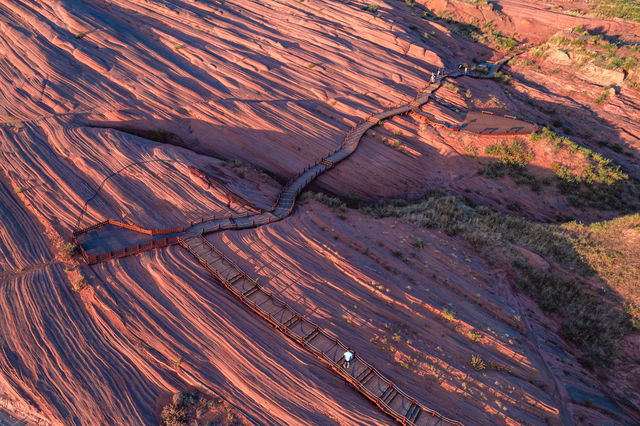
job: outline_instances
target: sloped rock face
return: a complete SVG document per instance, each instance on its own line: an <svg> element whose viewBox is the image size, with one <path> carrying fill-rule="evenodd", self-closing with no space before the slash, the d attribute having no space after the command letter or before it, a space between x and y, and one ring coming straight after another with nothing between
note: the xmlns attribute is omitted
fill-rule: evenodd
<svg viewBox="0 0 640 426"><path fill-rule="evenodd" d="M595 84L603 86L612 85L621 85L625 79L625 72L605 68L589 63L583 65L579 65L578 58L574 58L568 53L560 49L552 49L545 54L545 62L549 66L576 67L578 70L576 74L579 78Z"/></svg>
<svg viewBox="0 0 640 426"><path fill-rule="evenodd" d="M597 84L605 86L608 85L621 85L625 79L625 74L621 71L611 70L591 64L588 64L580 69L580 76L587 80Z"/></svg>
<svg viewBox="0 0 640 426"><path fill-rule="evenodd" d="M380 17L351 2L234 0L221 2L119 0L0 1L0 313L0 409L33 424L155 424L158 400L190 387L223 397L259 424L388 424L388 418L325 370L317 360L258 321L213 282L187 253L178 246L88 267L61 258L57 249L74 228L110 218L154 228L181 226L204 217L243 213L271 207L283 182L337 147L354 123L382 108L411 99L437 67L450 67L491 51L451 32L441 23L426 20L405 2L382 2ZM519 317L545 318L530 302L512 293L509 280L458 238L391 219L377 220L354 211L337 211L311 201L278 225L213 238L246 269L255 269L262 283L325 327L344 337L403 389L444 414L471 424L560 422L567 403L553 383L566 370L595 386L568 351L558 350L564 363L550 374L537 348L536 335L556 342L552 323L528 332ZM452 136L430 128L420 132L408 117L397 118L367 135L357 153L314 184L333 193L359 192L377 198L417 198L439 186L462 193L474 184L471 200L488 203L527 198L515 184L504 193L501 184L480 178ZM480 99L496 95L511 109L515 105L494 81L469 82ZM87 279L87 288L73 294L68 270ZM476 372L469 363L477 353L496 368ZM404 151L393 149L381 140L403 136ZM531 213L545 208L532 196L524 200ZM537 26L531 8L527 8L527 27ZM617 419L607 414L596 413L603 422ZM130 123L138 123L144 131L131 132ZM530 258L544 269L544 259Z"/></svg>
<svg viewBox="0 0 640 426"><path fill-rule="evenodd" d="M568 66L573 64L573 60L571 58L568 53L558 49L553 49L555 50L550 51L546 57L545 60L550 63L559 65Z"/></svg>

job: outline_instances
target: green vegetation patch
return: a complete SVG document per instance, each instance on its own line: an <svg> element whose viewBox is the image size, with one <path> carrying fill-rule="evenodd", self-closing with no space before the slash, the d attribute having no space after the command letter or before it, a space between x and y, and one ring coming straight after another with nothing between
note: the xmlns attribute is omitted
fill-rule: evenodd
<svg viewBox="0 0 640 426"><path fill-rule="evenodd" d="M208 398L196 392L180 392L173 395L170 403L162 408L160 415L160 426L178 426L204 423L208 424L223 425L241 425L250 424L246 419L243 414L218 397Z"/></svg>
<svg viewBox="0 0 640 426"><path fill-rule="evenodd" d="M60 248L60 252L64 257L69 258L73 257L73 255L77 252L78 248L73 242L65 242Z"/></svg>
<svg viewBox="0 0 640 426"><path fill-rule="evenodd" d="M576 251L598 274L602 278L629 300L633 304L640 306L640 258L640 214L637 213L608 221L595 223L587 226L573 222L563 226L571 233L573 245ZM634 312L636 316L640 319L640 311Z"/></svg>
<svg viewBox="0 0 640 426"><path fill-rule="evenodd" d="M526 145L521 140L514 140L506 144L502 142L497 142L485 148L485 153L490 155L497 156L502 163L516 166L517 167L523 167L533 159L533 153L528 150Z"/></svg>
<svg viewBox="0 0 640 426"><path fill-rule="evenodd" d="M574 207L591 208L628 213L637 211L640 207L640 183L636 180L631 178L609 159L556 133L549 128L545 127L530 136L531 140L539 143L543 141L552 144L555 154L567 152L573 163L579 163L579 167L560 160L553 163L552 167L556 174L558 189Z"/></svg>
<svg viewBox="0 0 640 426"><path fill-rule="evenodd" d="M605 41L601 35L592 35L582 26L574 27L571 33L551 37L548 42L536 48L533 52L535 57L544 58L554 49L560 50L568 54L572 62L579 68L590 64L604 69L620 71L625 73L634 72L640 74L640 50L636 47ZM628 75L625 82L628 87L635 87L639 80L632 75ZM606 102L608 96L604 94L595 102L599 104Z"/></svg>
<svg viewBox="0 0 640 426"><path fill-rule="evenodd" d="M546 140L552 144L556 153L567 151L571 154L581 155L587 164L583 168L581 172L567 171L567 167L564 167L565 171L559 172L563 166L559 164L556 166L558 174L562 179L574 182L584 182L590 184L596 183L599 184L612 185L621 181L628 180L629 176L621 171L620 167L612 163L612 161L593 151L586 147L580 145L566 137L560 135L547 127L543 127L538 131L531 134L530 139L535 142Z"/></svg>
<svg viewBox="0 0 640 426"><path fill-rule="evenodd" d="M528 149L527 145L521 140L513 140L506 143L499 141L485 148L486 154L498 157L499 162L490 163L478 173L492 179L501 178L507 175L511 176L517 185L529 185L532 191L537 193L541 192L542 187L538 179L527 171L526 166L534 157L534 153Z"/></svg>
<svg viewBox="0 0 640 426"><path fill-rule="evenodd" d="M563 318L562 334L585 352L585 363L610 367L614 364L618 351L617 341L635 326L634 319L623 299L614 292L606 289L607 283L596 274L603 270L596 261L592 266L587 251L590 243L598 248L598 239L584 236L591 235L584 225L573 223L562 225L541 224L496 212L484 206L476 206L462 199L438 191L421 200L414 202L398 200L362 208L361 211L377 217L398 217L423 227L443 229L448 235L458 235L464 238L480 253L503 266L512 268L516 277L517 288L527 293L545 310L556 313ZM555 262L568 272L562 276L532 268L519 251L517 247L524 247ZM626 283L635 271L614 272L621 283ZM635 259L639 256L637 246L632 255ZM592 282L602 283L599 291ZM607 280L618 287L617 280Z"/></svg>
<svg viewBox="0 0 640 426"><path fill-rule="evenodd" d="M467 23L454 20L452 17L444 12L438 15L439 19L444 19L451 23L456 25L455 33L470 38L475 41L492 47L510 51L514 49L519 43L514 37L503 34L501 31L497 30L495 24L491 21L480 23L478 19L474 17Z"/></svg>
<svg viewBox="0 0 640 426"><path fill-rule="evenodd" d="M593 0L589 3L592 9L592 13L598 16L621 18L633 21L640 22L640 2L633 0Z"/></svg>

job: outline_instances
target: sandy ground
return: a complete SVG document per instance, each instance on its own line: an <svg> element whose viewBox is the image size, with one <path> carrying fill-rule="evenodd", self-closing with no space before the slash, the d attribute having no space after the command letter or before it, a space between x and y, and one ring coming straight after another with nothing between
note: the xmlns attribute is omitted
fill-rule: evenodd
<svg viewBox="0 0 640 426"><path fill-rule="evenodd" d="M110 218L154 228L180 226L204 216L247 211L243 198L261 209L271 205L284 181L337 146L350 126L369 113L413 97L433 70L493 53L419 16L418 11L396 1L381 2L381 17L361 9L363 3L308 0L198 2L92 1L20 2L0 0L0 300L0 411L29 424L154 424L161 399L192 386L223 397L259 424L388 424L391 420L328 371L317 360L245 311L182 249L174 247L90 267L65 261L58 248L75 227ZM558 323L542 314L531 301L513 294L509 275L492 269L461 240L391 220L375 220L351 211L344 217L324 206L312 201L298 208L292 218L261 229L212 236L267 285L319 323L350 341L390 378L444 415L472 423L561 423L570 418L628 423L628 419L602 395L597 378L582 369L556 332ZM547 219L567 207L555 192L538 198L507 182L480 178L464 148L470 140L453 138L447 131L423 127L411 117L400 117L367 134L356 154L312 185L338 194L353 191L378 199L415 198L440 187L500 209L516 200L532 218ZM593 127L638 151L639 124L626 110L637 111L637 97L623 91L608 107L592 112L568 94L562 76L526 75L514 87L561 110L576 127ZM501 110L521 112L535 123L545 115L504 93L496 82L468 82L480 110L494 95L504 104ZM81 271L90 286L78 294L71 291L70 275ZM471 354L478 354L493 367L477 372L470 367ZM638 158L613 153L635 175ZM570 401L582 398L606 408L599 411ZM403 149L393 149L380 138L400 138ZM571 83L595 92L601 88L586 80ZM155 135L145 139L122 129L139 129ZM459 94L441 93L450 102L463 102ZM532 7L512 2L504 5L521 11ZM468 332L478 330L482 341L473 342ZM633 31L622 25L611 25L611 31ZM417 237L425 242L422 250L411 245ZM163 144L165 131L179 136Z"/></svg>

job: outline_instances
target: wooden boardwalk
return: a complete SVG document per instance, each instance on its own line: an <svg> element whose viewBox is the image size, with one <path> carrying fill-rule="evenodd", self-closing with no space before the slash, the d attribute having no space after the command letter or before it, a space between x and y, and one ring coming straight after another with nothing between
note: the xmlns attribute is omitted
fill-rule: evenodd
<svg viewBox="0 0 640 426"><path fill-rule="evenodd" d="M340 146L331 153L305 169L284 186L271 210L237 216L204 218L183 228L175 228L157 231L140 229L145 233L154 236L149 242L132 247L124 248L101 255L88 257L80 245L80 250L88 264L131 255L147 250L174 244L179 244L190 252L215 278L238 298L242 303L280 331L330 366L336 373L352 384L362 394L377 405L381 410L402 424L413 425L460 424L460 422L445 417L403 392L390 380L356 354L349 367L345 366L343 355L347 348L338 338L323 330L291 308L288 304L264 289L217 248L212 246L205 238L206 234L221 231L253 228L281 220L291 214L297 197L310 182L348 157L356 150L363 135L383 120L416 110L430 99L432 93L439 88L446 78L470 77L475 78L492 78L501 66L522 51L517 51L495 63L488 65L488 74L471 73L467 74L459 71L447 72L419 92L415 99L403 105L393 107L368 117L348 132ZM74 232L74 241L81 234L93 231L108 223L133 229L138 227L113 221L105 221Z"/></svg>
<svg viewBox="0 0 640 426"><path fill-rule="evenodd" d="M350 383L384 412L406 425L420 425L461 424L457 421L446 418L405 393L356 353L349 366L345 365L344 354L349 348L336 337L326 331L293 309L289 305L261 287L256 281L243 271L201 235L191 235L179 238L179 244L190 252L204 267L245 305L274 327L328 365L339 375Z"/></svg>

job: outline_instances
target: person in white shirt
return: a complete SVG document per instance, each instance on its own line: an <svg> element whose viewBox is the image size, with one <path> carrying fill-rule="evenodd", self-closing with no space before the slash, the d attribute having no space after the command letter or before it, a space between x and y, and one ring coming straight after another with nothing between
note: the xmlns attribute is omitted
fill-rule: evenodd
<svg viewBox="0 0 640 426"><path fill-rule="evenodd" d="M349 368L350 367L350 363L353 358L354 354L352 353L350 349L344 353L345 365L344 363L345 368Z"/></svg>

